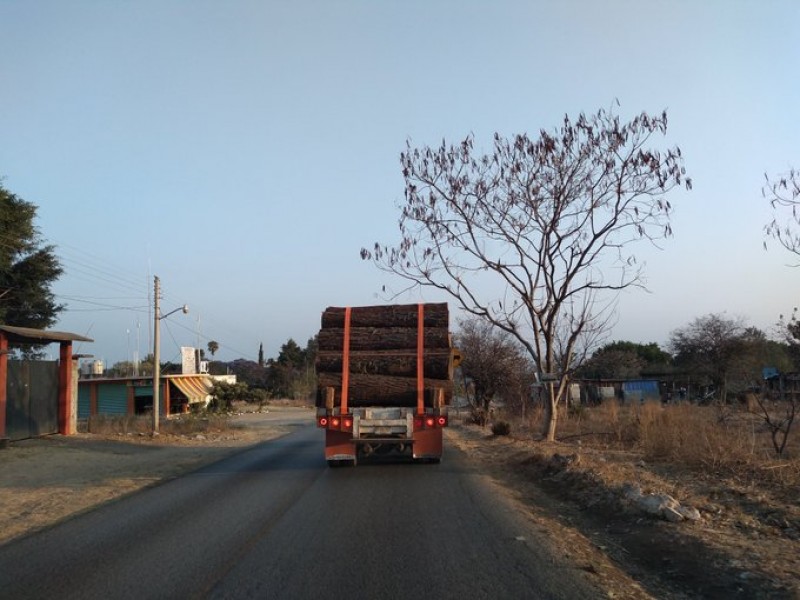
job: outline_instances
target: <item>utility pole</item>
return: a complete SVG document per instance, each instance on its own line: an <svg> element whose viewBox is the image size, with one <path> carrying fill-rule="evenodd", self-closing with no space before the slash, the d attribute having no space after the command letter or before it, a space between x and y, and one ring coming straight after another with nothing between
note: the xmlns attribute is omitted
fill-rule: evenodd
<svg viewBox="0 0 800 600"><path fill-rule="evenodd" d="M160 311L159 307L160 289L160 281L158 276L154 276L154 350L153 354L154 358L153 373L153 434L159 433L159 405L160 383Z"/></svg>
<svg viewBox="0 0 800 600"><path fill-rule="evenodd" d="M161 314L159 305L160 297L160 280L156 275L154 278L154 324L153 328L154 334L154 344L153 355L154 359L153 374L153 434L158 434L159 424L159 414L160 408L159 404L160 386L160 320L167 317L176 312L181 311L187 315L189 311L189 307L185 304L163 315Z"/></svg>

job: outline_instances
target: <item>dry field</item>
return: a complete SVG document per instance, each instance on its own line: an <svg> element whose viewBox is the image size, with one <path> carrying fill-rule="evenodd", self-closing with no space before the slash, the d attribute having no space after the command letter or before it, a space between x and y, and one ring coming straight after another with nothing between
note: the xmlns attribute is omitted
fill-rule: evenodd
<svg viewBox="0 0 800 600"><path fill-rule="evenodd" d="M563 529L563 537L570 540L568 552L575 554L579 547L599 549L622 572L640 583L647 597L800 598L800 431L795 431L781 459L776 457L770 435L762 420L742 407L702 407L687 405L621 407L615 401L595 408L581 408L562 413L558 434L561 441L554 445L538 441L542 415L535 410L526 420L506 418L511 424L511 436L491 436L491 428L470 427L454 428L449 438L482 463L503 486L513 489L519 500L535 511L551 505L549 517ZM675 522L647 513L632 498L632 489L645 497L666 493L686 509L697 509L700 519ZM586 551L587 569L603 577L603 561ZM616 596L636 597L633 584Z"/></svg>

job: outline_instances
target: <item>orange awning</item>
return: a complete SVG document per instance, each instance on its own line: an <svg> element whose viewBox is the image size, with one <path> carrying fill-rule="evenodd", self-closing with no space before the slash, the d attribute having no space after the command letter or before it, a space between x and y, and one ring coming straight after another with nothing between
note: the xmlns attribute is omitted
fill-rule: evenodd
<svg viewBox="0 0 800 600"><path fill-rule="evenodd" d="M176 386L186 397L190 403L207 403L213 386L213 380L209 377L205 375L183 375L179 376L173 376L167 377L168 381Z"/></svg>

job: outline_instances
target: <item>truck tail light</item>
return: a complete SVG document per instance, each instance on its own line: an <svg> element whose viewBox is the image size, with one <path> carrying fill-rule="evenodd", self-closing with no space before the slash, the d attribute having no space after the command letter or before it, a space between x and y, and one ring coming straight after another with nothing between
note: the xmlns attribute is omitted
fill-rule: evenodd
<svg viewBox="0 0 800 600"><path fill-rule="evenodd" d="M317 427L342 431L353 431L353 416L319 416L317 419Z"/></svg>
<svg viewBox="0 0 800 600"><path fill-rule="evenodd" d="M414 419L414 430L431 429L445 427L448 425L448 418L444 414L439 416L416 416Z"/></svg>

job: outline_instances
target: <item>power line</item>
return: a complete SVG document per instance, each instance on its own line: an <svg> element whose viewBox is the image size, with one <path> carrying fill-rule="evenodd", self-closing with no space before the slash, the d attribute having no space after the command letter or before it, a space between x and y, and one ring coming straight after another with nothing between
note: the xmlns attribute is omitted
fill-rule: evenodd
<svg viewBox="0 0 800 600"><path fill-rule="evenodd" d="M149 282L152 277L137 274L128 269L120 268L104 258L73 245L56 240L43 240L39 237L39 247L52 246L63 270L58 280L58 285L64 285L72 281L80 281L93 285L97 293L84 295L54 294L55 298L69 302L64 313L129 311L139 314L146 312L151 313L152 300ZM222 330L229 333L221 335L201 335L180 323L175 325L189 331L206 341L217 341L220 349L256 361L256 351L244 352L224 342L225 337L231 333L244 337L252 336L252 332L246 332L214 318L212 313L203 310L204 324L213 332ZM16 250L17 244L11 244L12 238L0 234L0 246ZM147 300L147 305L126 305L112 300ZM160 295L172 304L173 295ZM175 304L189 304L196 307L196 303L183 301ZM73 307L75 303L86 305L86 308ZM146 328L149 337L152 329Z"/></svg>

